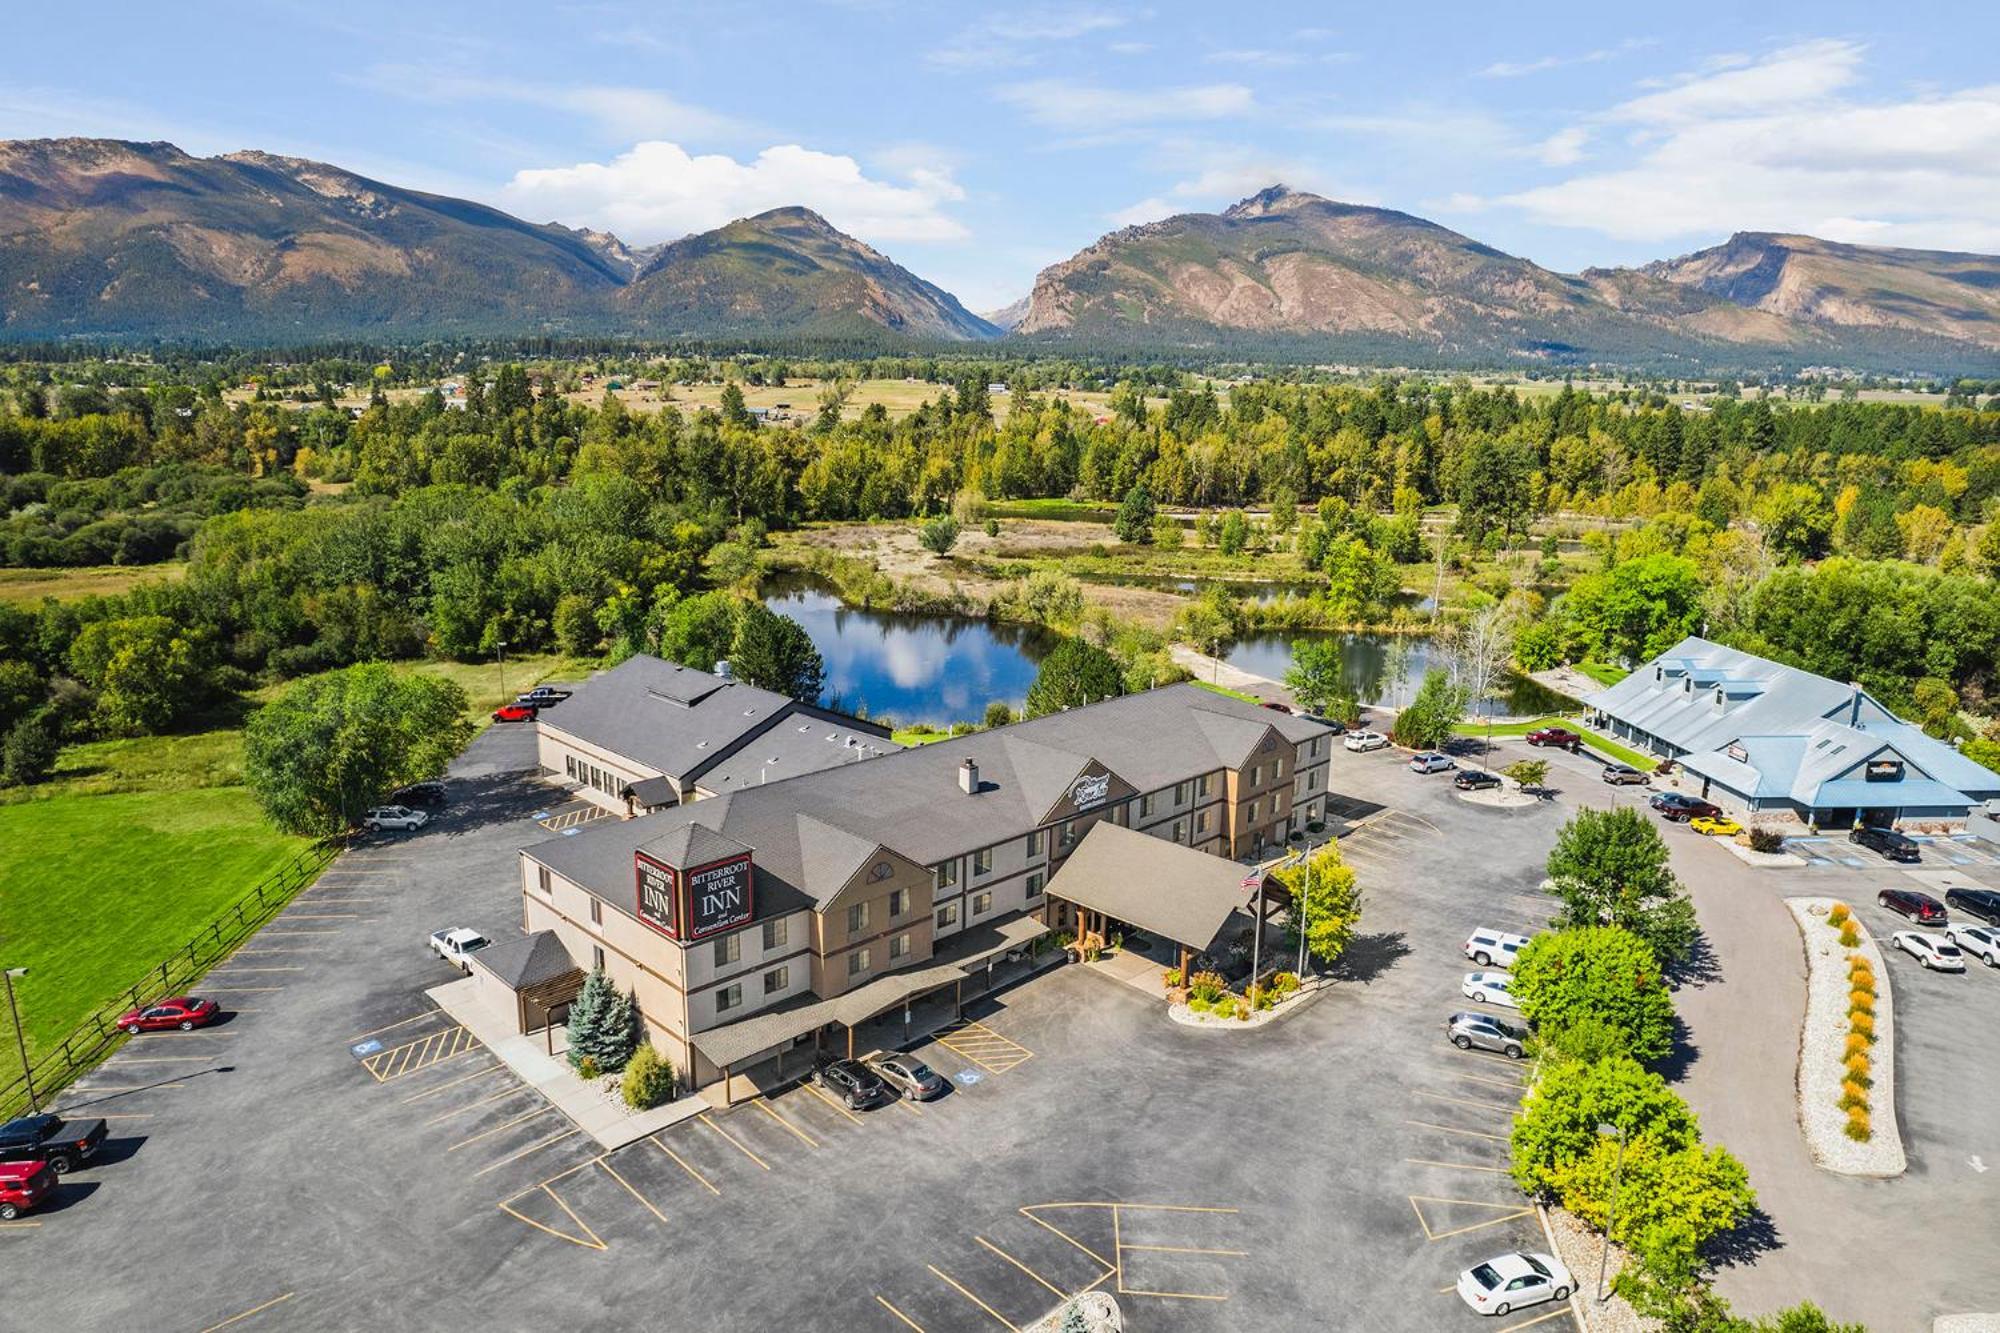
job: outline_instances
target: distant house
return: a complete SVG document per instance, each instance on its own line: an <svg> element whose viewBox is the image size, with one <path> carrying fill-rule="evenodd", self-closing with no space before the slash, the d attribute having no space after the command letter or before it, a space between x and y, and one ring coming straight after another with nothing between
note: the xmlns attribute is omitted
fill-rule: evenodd
<svg viewBox="0 0 2000 1333"><path fill-rule="evenodd" d="M1701 797L1749 814L1783 813L1822 827L1844 828L1859 823L1890 826L1900 819L1963 820L1980 803L2000 798L2000 776L1900 718L1858 684L1845 684L1691 635L1613 686L1584 700L1613 736L1676 762L1695 783Z"/></svg>

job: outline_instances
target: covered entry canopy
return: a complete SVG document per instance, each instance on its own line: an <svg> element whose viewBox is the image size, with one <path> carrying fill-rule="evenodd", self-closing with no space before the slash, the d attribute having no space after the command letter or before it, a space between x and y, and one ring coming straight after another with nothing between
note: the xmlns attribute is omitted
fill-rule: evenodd
<svg viewBox="0 0 2000 1333"><path fill-rule="evenodd" d="M1172 940L1194 951L1206 950L1236 910L1248 908L1263 878L1260 870L1102 820L1093 826L1046 887L1049 895Z"/></svg>

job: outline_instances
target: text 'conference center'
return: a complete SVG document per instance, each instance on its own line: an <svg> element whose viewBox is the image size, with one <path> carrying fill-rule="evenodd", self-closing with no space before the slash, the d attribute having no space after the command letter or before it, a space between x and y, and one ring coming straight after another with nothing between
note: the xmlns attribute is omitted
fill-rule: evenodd
<svg viewBox="0 0 2000 1333"><path fill-rule="evenodd" d="M914 749L898 749L878 727L701 671L640 655L590 681L538 723L542 772L616 814L522 851L524 928L553 934L580 968L598 967L636 996L650 1040L701 1087L774 1056L835 1024L851 1029L919 994L982 975L986 963L1069 923L1070 907L1047 896L1049 879L1100 821L1222 858L1275 854L1294 831L1323 819L1332 742L1328 726L1186 685L1166 686Z"/></svg>

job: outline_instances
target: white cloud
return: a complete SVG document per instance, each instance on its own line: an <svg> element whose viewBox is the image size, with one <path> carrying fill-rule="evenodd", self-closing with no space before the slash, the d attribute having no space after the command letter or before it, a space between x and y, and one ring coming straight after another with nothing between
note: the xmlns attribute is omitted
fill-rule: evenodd
<svg viewBox="0 0 2000 1333"><path fill-rule="evenodd" d="M1203 58L1208 62L1254 68L1293 68L1309 65L1322 65L1348 63L1356 58L1353 53L1340 51L1316 52L1293 49L1258 48L1238 48L1212 51Z"/></svg>
<svg viewBox="0 0 2000 1333"><path fill-rule="evenodd" d="M1515 78L1547 71L1581 65L1601 63L1655 44L1651 38L1631 38L1614 47L1600 48L1569 56L1552 54L1521 62L1497 61L1479 71L1483 78Z"/></svg>
<svg viewBox="0 0 2000 1333"><path fill-rule="evenodd" d="M1552 134L1538 145L1537 155L1546 166L1572 166L1584 157L1583 149L1589 137L1589 131L1581 127L1570 127Z"/></svg>
<svg viewBox="0 0 2000 1333"><path fill-rule="evenodd" d="M1905 245L2000 250L2000 84L1878 101L1864 101L1851 91L1860 78L1861 49L1850 42L1818 41L1787 48L1745 65L1702 73L1608 109L1595 121L1626 128L1636 149L1630 163L1616 170L1589 172L1497 200L1547 224L1588 228L1623 239L1655 242L1745 229L1799 231L1837 239Z"/></svg>
<svg viewBox="0 0 2000 1333"><path fill-rule="evenodd" d="M365 85L419 101L446 104L477 102L507 102L570 113L594 121L602 131L613 138L633 141L652 138L698 139L740 133L745 127L735 118L694 106L654 89L617 85L564 86L495 78L403 65L378 65L361 79Z"/></svg>
<svg viewBox="0 0 2000 1333"><path fill-rule="evenodd" d="M1251 89L1239 84L1225 83L1139 90L1122 90L1055 79L1042 79L1002 87L997 95L1036 122L1053 128L1081 132L1126 128L1140 124L1212 120L1244 115L1254 107Z"/></svg>
<svg viewBox="0 0 2000 1333"><path fill-rule="evenodd" d="M950 241L965 238L967 229L943 208L965 196L947 167L935 164L906 167L902 182L869 177L854 158L787 144L768 148L747 162L722 154L691 155L677 143L644 141L608 162L519 171L502 190L502 204L523 215L612 230L633 244L648 244L719 226L731 220L780 206L802 205L820 212L835 226L873 243Z"/></svg>
<svg viewBox="0 0 2000 1333"><path fill-rule="evenodd" d="M961 33L946 44L925 53L926 63L946 68L991 68L1024 65L1032 59L1029 48L1042 44L1067 41L1126 26L1130 15L1102 8L1077 6L1031 8L986 20Z"/></svg>
<svg viewBox="0 0 2000 1333"><path fill-rule="evenodd" d="M1259 157L1246 147L1209 144L1189 153L1209 163L1164 191L1106 215L1115 226L1135 225L1193 211L1208 211L1232 204L1271 185L1280 184L1346 203L1376 204L1376 192L1349 184L1337 184L1323 168L1306 160Z"/></svg>

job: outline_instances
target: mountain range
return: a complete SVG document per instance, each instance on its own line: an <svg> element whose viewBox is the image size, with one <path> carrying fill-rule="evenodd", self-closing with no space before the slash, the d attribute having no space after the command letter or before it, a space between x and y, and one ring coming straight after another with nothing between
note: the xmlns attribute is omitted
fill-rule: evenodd
<svg viewBox="0 0 2000 1333"><path fill-rule="evenodd" d="M0 142L0 337L122 336L212 340L473 334L523 335L896 337L925 342L995 339L1173 349L1274 347L1361 360L1497 361L1538 359L1761 365L1821 363L1948 368L2000 366L2000 257L1839 244L1806 236L1742 232L1717 247L1644 266L1560 274L1404 212L1341 203L1274 185L1217 214L1195 212L1113 232L1040 274L1027 298L983 316L805 208L778 208L663 245L636 248L607 233L527 222L487 205L396 187L324 164L252 151L196 158L167 143L69 139Z"/></svg>

